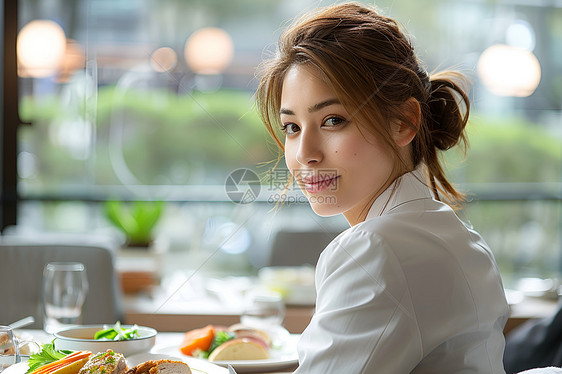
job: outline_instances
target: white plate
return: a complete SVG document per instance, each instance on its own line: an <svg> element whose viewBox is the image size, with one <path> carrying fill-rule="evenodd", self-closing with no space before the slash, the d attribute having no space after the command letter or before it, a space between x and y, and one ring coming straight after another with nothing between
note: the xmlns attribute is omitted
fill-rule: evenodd
<svg viewBox="0 0 562 374"><path fill-rule="evenodd" d="M129 368L130 368L138 364L149 360L168 359L178 359L186 363L192 371L192 374L228 374L228 370L226 368L212 364L204 360L201 360L186 356L179 358L161 354L141 353L139 354L133 355L126 358ZM28 362L22 362L11 366L3 371L2 374L25 374L28 369Z"/></svg>
<svg viewBox="0 0 562 374"><path fill-rule="evenodd" d="M20 362L20 363L12 365L6 369L2 371L2 374L25 374L28 369L28 363L26 362Z"/></svg>
<svg viewBox="0 0 562 374"><path fill-rule="evenodd" d="M296 349L297 342L300 335L296 334L291 334L288 338L282 345L280 349L271 349L270 352L271 357L269 359L257 360L214 361L213 364L225 367L230 365L239 373L248 373L280 370L292 367L298 365L298 357ZM155 349L153 352L173 357L177 359L192 358L181 353L178 346L172 346ZM208 361L200 359L194 359L208 363Z"/></svg>

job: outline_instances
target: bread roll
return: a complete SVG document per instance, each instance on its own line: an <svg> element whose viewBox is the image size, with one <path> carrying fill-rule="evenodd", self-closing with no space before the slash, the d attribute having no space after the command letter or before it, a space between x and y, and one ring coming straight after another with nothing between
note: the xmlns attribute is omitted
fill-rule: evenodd
<svg viewBox="0 0 562 374"><path fill-rule="evenodd" d="M8 355L15 354L15 350L14 347L13 342L10 335L7 333L1 333L0 336L0 354L6 354Z"/></svg>
<svg viewBox="0 0 562 374"><path fill-rule="evenodd" d="M251 339L243 338L235 338L222 344L212 351L209 357L209 361L220 361L243 360L257 360L270 358L267 349L263 347L263 345Z"/></svg>
<svg viewBox="0 0 562 374"><path fill-rule="evenodd" d="M11 355L15 354L15 348L10 337L7 333L2 333L0 336L0 354ZM29 344L32 342L28 342L23 345L19 347L19 355L27 355L31 354ZM20 336L15 335L16 338L21 340Z"/></svg>

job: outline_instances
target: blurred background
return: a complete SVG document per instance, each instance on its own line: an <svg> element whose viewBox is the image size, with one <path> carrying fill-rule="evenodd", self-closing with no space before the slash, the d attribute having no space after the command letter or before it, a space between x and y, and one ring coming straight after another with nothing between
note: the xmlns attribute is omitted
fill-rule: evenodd
<svg viewBox="0 0 562 374"><path fill-rule="evenodd" d="M11 196L4 180L2 226L4 235L83 235L116 237L124 246L129 242L116 217L131 208L144 215L152 244L159 251L162 271L168 273L192 267L211 274L253 274L270 263L272 240L281 229L339 232L348 227L343 217L317 218L298 191L291 191L291 198L281 210L272 209L283 190L283 167L270 179L267 173L278 156L255 111L253 95L257 85L256 66L274 52L276 40L287 21L308 9L333 3L329 1L293 0L17 0L18 108L20 122L14 135L17 143L3 147L3 169L15 169L11 184L17 193ZM407 29L428 71L456 68L473 79L470 148L465 159L455 152L445 156L450 176L470 198L460 215L483 235L493 250L507 288L526 277L559 278L561 269L562 125L562 0L377 0L374 5ZM251 199L236 204L232 200L232 187L251 190ZM263 181L258 186L244 174L230 174L242 167L252 171Z"/></svg>

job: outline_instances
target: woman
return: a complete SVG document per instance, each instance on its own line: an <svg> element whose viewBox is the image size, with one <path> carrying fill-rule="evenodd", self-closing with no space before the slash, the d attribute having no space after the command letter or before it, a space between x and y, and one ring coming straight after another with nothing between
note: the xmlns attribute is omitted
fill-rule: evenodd
<svg viewBox="0 0 562 374"><path fill-rule="evenodd" d="M277 55L263 66L257 101L265 125L285 155L286 164L317 214L323 216L343 214L351 227L336 238L322 253L316 269L317 304L315 314L299 342L299 373L480 373L504 373L502 362L504 339L502 332L508 313L500 276L491 251L479 234L464 225L452 209L463 202L463 196L447 181L437 154L464 141L469 108L469 98L457 82L462 76L452 71L429 77L414 54L413 47L394 21L363 5L348 3L320 9L297 21L281 36Z"/></svg>

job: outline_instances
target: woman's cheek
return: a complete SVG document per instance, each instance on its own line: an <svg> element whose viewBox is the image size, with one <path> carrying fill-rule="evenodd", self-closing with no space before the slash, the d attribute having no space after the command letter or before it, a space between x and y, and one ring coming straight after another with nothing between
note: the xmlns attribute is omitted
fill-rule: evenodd
<svg viewBox="0 0 562 374"><path fill-rule="evenodd" d="M284 152L285 164L290 171L292 175L294 169L298 168L298 163L296 159L296 155L290 142L286 142Z"/></svg>

